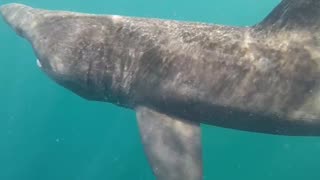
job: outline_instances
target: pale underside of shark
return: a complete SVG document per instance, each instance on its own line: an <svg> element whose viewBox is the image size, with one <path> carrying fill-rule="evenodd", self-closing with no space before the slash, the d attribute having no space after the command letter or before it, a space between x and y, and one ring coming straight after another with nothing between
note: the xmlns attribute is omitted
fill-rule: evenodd
<svg viewBox="0 0 320 180"><path fill-rule="evenodd" d="M269 134L300 136L320 136L320 0L283 0L262 22L251 27L235 27L198 23L108 15L98 15L36 9L20 4L10 4L1 6L1 14L9 25L19 34L31 43L38 59L38 64L45 73L59 84L79 95L89 100L109 102L136 111L144 148L155 175L160 180L202 180L202 164L200 123L229 128Z"/></svg>

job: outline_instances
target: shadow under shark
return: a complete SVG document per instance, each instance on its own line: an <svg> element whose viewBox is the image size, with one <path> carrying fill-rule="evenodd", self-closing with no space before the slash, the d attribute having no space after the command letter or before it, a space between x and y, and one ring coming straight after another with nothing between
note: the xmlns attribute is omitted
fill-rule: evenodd
<svg viewBox="0 0 320 180"><path fill-rule="evenodd" d="M320 0L284 0L260 23L251 27L237 27L156 19L138 18L110 15L98 15L36 9L20 4L10 4L1 6L0 11L6 22L21 36L25 38L31 43L38 58L38 64L45 73L59 84L88 100L104 101L135 110L145 151L157 180L202 180L202 164L200 123L247 131L279 135L302 136L320 136Z"/></svg>

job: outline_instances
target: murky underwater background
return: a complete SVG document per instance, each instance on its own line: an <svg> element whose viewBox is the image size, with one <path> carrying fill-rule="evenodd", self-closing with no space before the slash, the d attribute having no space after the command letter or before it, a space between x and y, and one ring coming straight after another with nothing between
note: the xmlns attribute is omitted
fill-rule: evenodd
<svg viewBox="0 0 320 180"><path fill-rule="evenodd" d="M133 111L124 109L105 103L89 102L75 95L59 86L47 78L36 66L36 58L29 44L18 36L0 19L0 180L150 180L154 178L143 151ZM285 179L296 180L306 179L311 180L320 179L320 138L290 137L275 136L250 133L202 125L203 132L204 174L206 180L232 180L236 179L251 180L281 180ZM13 1L5 0L0 3L18 2L40 8L69 10L92 13L114 14L206 22L231 25L251 25L260 21L280 0L177 0L92 0L88 1L74 0L70 1L60 0L51 1L37 0L25 0Z"/></svg>

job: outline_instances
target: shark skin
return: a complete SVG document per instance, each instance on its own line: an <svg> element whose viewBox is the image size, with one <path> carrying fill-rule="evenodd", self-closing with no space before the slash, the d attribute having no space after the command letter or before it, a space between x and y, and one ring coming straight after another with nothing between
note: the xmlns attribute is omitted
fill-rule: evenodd
<svg viewBox="0 0 320 180"><path fill-rule="evenodd" d="M147 18L130 17L111 15L97 15L72 12L37 9L21 4L8 4L0 7L0 12L5 21L22 37L30 42L38 59L37 64L50 78L67 89L88 100L109 102L124 108L129 108L137 112L137 118L144 148L155 176L160 180L176 180L180 179L195 180L202 180L201 134L200 123L227 128L260 133L294 136L320 136L320 0L283 0L262 22L250 27L240 27Z"/></svg>

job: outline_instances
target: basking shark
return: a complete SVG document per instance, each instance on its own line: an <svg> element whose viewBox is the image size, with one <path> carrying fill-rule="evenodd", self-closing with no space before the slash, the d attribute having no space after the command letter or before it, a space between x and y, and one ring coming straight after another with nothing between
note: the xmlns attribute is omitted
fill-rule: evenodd
<svg viewBox="0 0 320 180"><path fill-rule="evenodd" d="M179 21L109 15L99 15L60 11L52 11L32 8L21 4L10 4L1 6L1 14L6 22L21 36L25 38L31 43L37 57L39 67L54 81L78 95L88 100L109 102L122 107L135 110L144 148L153 171L158 180L202 180L201 134L200 127L201 123L222 127L267 134L295 136L320 136L320 0L283 0L262 22L250 27L238 27Z"/></svg>

